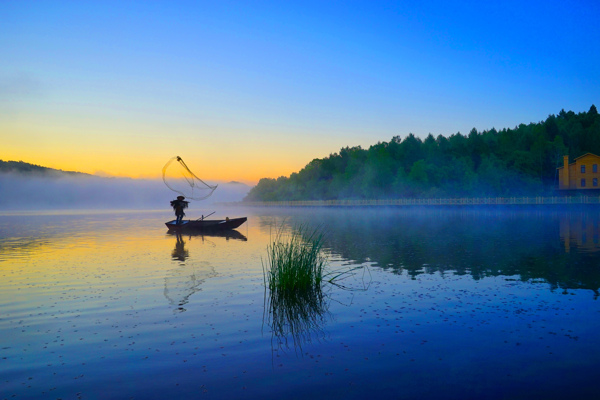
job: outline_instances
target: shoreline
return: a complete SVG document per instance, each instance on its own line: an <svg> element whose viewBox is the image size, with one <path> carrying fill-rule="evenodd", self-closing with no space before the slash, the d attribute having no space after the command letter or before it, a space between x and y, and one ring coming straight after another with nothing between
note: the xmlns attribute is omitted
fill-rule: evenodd
<svg viewBox="0 0 600 400"><path fill-rule="evenodd" d="M600 196L579 196L565 197L555 196L549 197L538 196L534 197L492 197L470 198L428 198L414 199L410 198L371 200L307 200L285 201L250 202L230 202L221 204L228 206L267 207L379 207L445 206L528 206L532 205L553 206L578 205L600 205Z"/></svg>

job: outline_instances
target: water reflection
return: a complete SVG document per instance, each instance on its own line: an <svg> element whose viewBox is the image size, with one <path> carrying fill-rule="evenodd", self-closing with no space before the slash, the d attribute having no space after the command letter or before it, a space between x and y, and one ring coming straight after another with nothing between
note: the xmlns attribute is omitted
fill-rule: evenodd
<svg viewBox="0 0 600 400"><path fill-rule="evenodd" d="M561 240L564 244L565 252L570 253L573 247L580 252L589 252L594 253L600 251L600 234L599 219L592 215L583 213L565 214L560 216L560 234Z"/></svg>
<svg viewBox="0 0 600 400"><path fill-rule="evenodd" d="M189 298L195 293L201 290L201 285L206 279L217 276L215 269L207 262L196 262L188 263L184 262L189 258L189 252L186 248L186 243L181 233L177 232L173 234L176 238L175 246L171 253L172 260L180 263L177 267L168 271L168 275L164 279L164 296L172 307L174 307L174 312L182 312L187 310L183 307L189 302Z"/></svg>
<svg viewBox="0 0 600 400"><path fill-rule="evenodd" d="M590 289L597 297L600 289L600 271L597 267L600 231L599 227L600 211L567 212L563 211L451 210L400 210L372 211L362 210L316 210L308 216L299 215L290 222L317 220L328 229L326 244L330 251L345 260L356 263L373 262L373 265L396 274L406 274L413 278L423 274L443 273L450 271L459 275L470 275L477 281L485 277L506 276L517 276L523 281L542 279L550 284L552 290Z"/></svg>
<svg viewBox="0 0 600 400"><path fill-rule="evenodd" d="M261 225L258 216L251 216L248 241L209 237L164 235L163 217L152 215L146 218L99 218L78 223L79 218L52 220L41 228L45 218L30 218L29 229L23 222L0 220L0 270L0 322L3 398L84 398L103 392L105 398L195 398L200 392L217 398L270 398L281 397L373 398L373 386L379 398L464 398L467 392L471 398L593 398L599 389L595 378L600 352L599 304L588 292L570 289L599 287L598 252L585 250L582 245L593 240L594 233L587 230L599 213L570 217L567 236L561 213L399 212L365 212L361 210L283 210L274 219L317 221L329 229L326 243L334 267L354 266L370 260L374 283L367 293L350 294L332 287L306 296L265 298L260 259L269 240L269 224ZM274 332L261 337L259 324L262 314ZM276 349L301 345L303 358ZM561 290L549 292L547 281Z"/></svg>
<svg viewBox="0 0 600 400"><path fill-rule="evenodd" d="M215 232L207 231L187 231L183 233L179 232L172 231L168 231L167 234L175 236L187 237L191 239L193 237L199 238L203 240L213 237L216 238L223 238L227 241L231 240L248 241L247 237L238 231L236 230L227 230L225 231L213 231Z"/></svg>
<svg viewBox="0 0 600 400"><path fill-rule="evenodd" d="M176 241L173 249L171 252L171 259L179 264L176 268L170 270L164 280L164 296L172 307L174 307L174 312L183 312L187 310L183 307L188 303L191 296L197 292L202 290L201 285L208 279L219 275L208 261L199 261L190 256L185 237L189 240L193 238L200 238L203 243L208 243L214 247L218 245L208 238L223 238L227 241L232 240L247 241L246 236L234 230L220 232L184 232L186 233L168 231L168 235L175 236Z"/></svg>
<svg viewBox="0 0 600 400"><path fill-rule="evenodd" d="M264 321L271 328L272 336L272 350L279 349L289 349L291 343L297 353L302 353L302 346L315 340L319 340L325 336L324 327L329 317L329 297L324 295L321 287L317 286L307 290L286 292L278 291L272 292L265 288L265 311Z"/></svg>
<svg viewBox="0 0 600 400"><path fill-rule="evenodd" d="M192 295L201 290L201 284L207 279L218 276L215 270L208 262L200 262L193 265L182 264L168 272L168 274L164 279L164 296L172 307L174 307L174 312L182 312L187 310L183 307L189 302L189 299Z"/></svg>
<svg viewBox="0 0 600 400"><path fill-rule="evenodd" d="M184 262L185 260L189 255L189 253L185 247L185 242L182 237L182 236L178 231L176 234L176 242L175 247L172 252L172 259Z"/></svg>

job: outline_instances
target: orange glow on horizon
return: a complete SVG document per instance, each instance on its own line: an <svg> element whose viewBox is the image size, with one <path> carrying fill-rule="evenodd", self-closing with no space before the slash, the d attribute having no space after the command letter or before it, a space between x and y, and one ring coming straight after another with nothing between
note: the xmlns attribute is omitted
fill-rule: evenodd
<svg viewBox="0 0 600 400"><path fill-rule="evenodd" d="M57 161L55 156L50 154L30 155L26 157L10 157L0 152L0 160L7 161L20 161L45 167L66 171L73 171L105 177L118 177L138 179L162 179L162 169L168 158L164 159L155 157L146 159L138 157L112 157L108 163L103 158L96 155L85 157L79 156ZM198 177L209 182L214 181L224 182L237 181L250 185L254 185L262 178L277 178L281 176L287 176L302 169L309 162L298 162L294 165L288 161L275 159L253 164L252 168L239 163L233 163L213 164L219 167L213 167L210 160L199 161L182 157L188 166Z"/></svg>
<svg viewBox="0 0 600 400"><path fill-rule="evenodd" d="M3 140L0 150L0 161L21 161L49 168L106 176L153 179L160 179L164 164L174 156L180 156L198 177L209 182L214 181L223 182L236 181L254 185L262 178L276 178L300 171L313 159L326 157L344 146L356 144L357 138L349 135L341 139L320 131L310 132L289 128L281 132L275 129L261 131L249 129L241 132L221 127L184 127L152 126L146 121L137 125L130 121L118 121L95 119L89 121L78 115L47 115L42 118L27 118L27 114L17 120L0 122L0 134Z"/></svg>

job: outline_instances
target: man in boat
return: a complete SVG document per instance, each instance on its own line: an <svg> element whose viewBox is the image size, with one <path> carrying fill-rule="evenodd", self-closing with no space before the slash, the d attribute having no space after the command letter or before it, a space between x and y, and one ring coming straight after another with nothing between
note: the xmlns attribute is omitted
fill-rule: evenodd
<svg viewBox="0 0 600 400"><path fill-rule="evenodd" d="M171 201L170 203L173 208L175 212L176 218L176 223L179 224L181 223L184 216L185 216L184 209L188 207L189 202L185 201L185 197L183 196L178 196L176 200Z"/></svg>

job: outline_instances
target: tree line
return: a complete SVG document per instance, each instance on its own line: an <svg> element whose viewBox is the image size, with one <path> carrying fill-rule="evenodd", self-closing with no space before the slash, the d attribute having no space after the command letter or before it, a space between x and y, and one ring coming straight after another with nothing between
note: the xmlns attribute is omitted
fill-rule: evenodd
<svg viewBox="0 0 600 400"><path fill-rule="evenodd" d="M399 197L442 197L547 195L554 191L558 183L557 168L563 165L563 155L569 155L571 160L586 153L600 154L600 119L596 108L593 104L587 112L576 113L563 110L557 115L550 115L545 121L520 125L512 129L478 131L474 128L466 135L457 133L447 137L440 135L436 137L430 134L423 140L411 134L403 138L395 136L388 142L380 142L365 149L359 146L342 148L339 152L322 159L314 159L298 172L286 177L261 179L243 200L251 201L358 199L381 199Z"/></svg>

